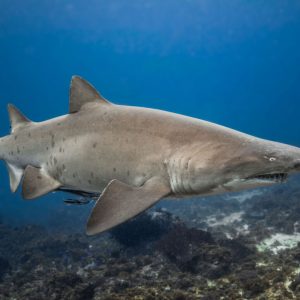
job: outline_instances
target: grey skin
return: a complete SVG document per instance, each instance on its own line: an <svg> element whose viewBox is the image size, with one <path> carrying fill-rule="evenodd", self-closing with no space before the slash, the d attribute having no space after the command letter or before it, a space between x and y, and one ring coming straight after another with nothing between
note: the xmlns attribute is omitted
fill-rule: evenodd
<svg viewBox="0 0 300 300"><path fill-rule="evenodd" d="M12 130L10 135L0 139L0 156L7 164L10 177L11 191L15 192L22 181L22 194L25 199L33 199L53 191L67 190L79 194L100 195L88 221L87 234L91 235L105 231L137 215L153 205L162 198L179 198L236 191L262 186L266 186L285 181L289 175L300 171L300 148L261 139L224 127L201 120L163 111L145 108L116 105L107 101L87 82L78 76L74 76L71 83L70 94L70 113L66 115L38 123L32 122L25 117L13 106L9 104L9 108Z"/></svg>

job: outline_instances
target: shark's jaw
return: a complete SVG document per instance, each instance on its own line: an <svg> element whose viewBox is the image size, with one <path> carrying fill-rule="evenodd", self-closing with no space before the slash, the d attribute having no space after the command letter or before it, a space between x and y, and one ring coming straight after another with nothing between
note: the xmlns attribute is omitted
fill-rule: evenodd
<svg viewBox="0 0 300 300"><path fill-rule="evenodd" d="M284 172L280 172L276 173L272 173L258 174L245 178L243 181L259 182L269 184L282 183L286 182L289 176L289 174Z"/></svg>
<svg viewBox="0 0 300 300"><path fill-rule="evenodd" d="M260 173L244 178L236 178L224 184L223 187L225 189L229 192L239 191L243 190L256 188L260 187L269 186L286 182L289 176L289 173L283 172L274 172L272 173Z"/></svg>

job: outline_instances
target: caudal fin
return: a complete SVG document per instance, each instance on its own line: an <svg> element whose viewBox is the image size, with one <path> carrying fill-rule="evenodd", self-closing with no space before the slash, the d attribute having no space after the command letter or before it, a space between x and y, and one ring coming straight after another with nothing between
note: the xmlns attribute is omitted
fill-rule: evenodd
<svg viewBox="0 0 300 300"><path fill-rule="evenodd" d="M16 191L22 179L24 171L23 168L21 168L17 166L10 162L7 156L9 152L8 145L6 145L6 141L7 137L2 137L4 138L0 138L0 158L1 160L5 160L9 174L10 184L11 191L14 192ZM31 123L31 121L22 114L16 107L11 104L8 105L8 110L11 126L11 133L13 134L14 133L21 128Z"/></svg>
<svg viewBox="0 0 300 300"><path fill-rule="evenodd" d="M24 172L22 168L20 168L9 162L5 154L6 150L5 143L5 136L4 138L0 138L0 160L4 160L6 164L9 175L10 183L10 187L12 192L15 192L17 189L20 183Z"/></svg>
<svg viewBox="0 0 300 300"><path fill-rule="evenodd" d="M24 170L21 168L19 168L7 162L6 162L9 175L10 182L10 186L11 192L15 193L20 183L23 176Z"/></svg>
<svg viewBox="0 0 300 300"><path fill-rule="evenodd" d="M11 126L11 133L13 133L20 128L21 128L27 125L32 122L25 116L25 115L21 113L21 111L17 109L14 105L10 104L8 104L8 109Z"/></svg>

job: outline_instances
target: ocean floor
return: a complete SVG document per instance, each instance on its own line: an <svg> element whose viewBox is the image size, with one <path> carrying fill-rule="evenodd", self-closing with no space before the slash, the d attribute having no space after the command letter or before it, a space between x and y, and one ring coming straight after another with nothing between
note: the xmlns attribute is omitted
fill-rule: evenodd
<svg viewBox="0 0 300 300"><path fill-rule="evenodd" d="M64 231L64 219L58 227L43 227L32 224L16 227L11 226L4 221L0 225L0 299L53 300L74 299L78 300L101 299L134 299L138 300L167 299L173 300L194 299L212 300L219 299L300 299L300 185L296 181L271 188L218 197L180 201L164 201L150 211L116 228L108 233L93 237L87 237L84 233L72 232L66 224Z"/></svg>

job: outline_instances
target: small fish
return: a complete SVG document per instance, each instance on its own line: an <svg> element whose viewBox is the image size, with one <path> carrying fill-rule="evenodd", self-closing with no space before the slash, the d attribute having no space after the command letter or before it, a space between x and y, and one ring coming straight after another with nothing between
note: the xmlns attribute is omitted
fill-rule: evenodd
<svg viewBox="0 0 300 300"><path fill-rule="evenodd" d="M85 205L90 203L92 201L89 199L68 199L64 200L65 205L66 204L73 205Z"/></svg>

